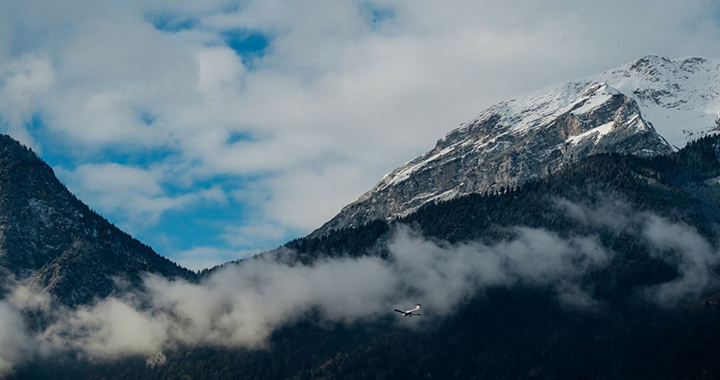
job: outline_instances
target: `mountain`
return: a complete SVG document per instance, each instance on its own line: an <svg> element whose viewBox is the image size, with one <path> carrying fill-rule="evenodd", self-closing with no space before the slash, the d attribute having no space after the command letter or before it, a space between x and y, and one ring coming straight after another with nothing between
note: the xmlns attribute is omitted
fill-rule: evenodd
<svg viewBox="0 0 720 380"><path fill-rule="evenodd" d="M378 184L312 234L318 236L340 228L359 225L375 219L390 219L409 214L426 204L450 199L467 194L499 191L541 177L583 157L599 153L625 153L643 156L666 154L685 145L687 141L717 132L720 128L720 62L701 58L673 60L656 56L647 56L624 66L587 78L546 89L497 104L439 140L432 150L385 175Z"/></svg>
<svg viewBox="0 0 720 380"><path fill-rule="evenodd" d="M653 157L601 153L569 164L549 176L499 194L469 194L444 202L428 204L406 217L392 221L376 220L361 226L341 229L320 237L306 237L288 243L281 252L294 252L296 259L308 263L329 258L374 255L388 260L388 242L399 225L411 226L429 240L462 247L469 242L499 243L510 241L518 228L538 228L566 239L593 241L611 254L607 262L587 266L577 285L598 303L588 308L561 303L555 283L520 282L480 287L460 303L456 311L427 325L406 328L394 318L331 324L318 321L314 313L273 333L267 350L200 347L177 347L167 351L165 365L148 367L144 358L134 357L116 361L60 361L50 358L18 368L12 378L24 379L43 378L73 379L84 378L148 379L164 378L345 379L450 378L535 379L711 379L720 377L720 310L717 296L696 303L718 289L711 281L698 295L688 294L691 307L659 305L645 296L648 290L663 284L681 284L691 263L684 262L682 249L690 248L692 263L701 259L692 244L683 243L665 250L654 247L642 226L658 217L673 226L671 240L684 241L695 235L717 249L720 231L720 136L703 138L670 155ZM432 318L433 305L424 301L424 318ZM720 275L715 265L712 276Z"/></svg>
<svg viewBox="0 0 720 380"><path fill-rule="evenodd" d="M125 279L133 283L139 283L141 275L146 272L156 273L164 276L193 279L196 275L159 255L150 248L120 230L77 199L55 176L53 170L34 153L7 135L0 135L0 274L0 285L9 286L12 281L29 282L34 288L53 295L66 304L73 305L86 303L97 297L103 298L120 289L113 279Z"/></svg>

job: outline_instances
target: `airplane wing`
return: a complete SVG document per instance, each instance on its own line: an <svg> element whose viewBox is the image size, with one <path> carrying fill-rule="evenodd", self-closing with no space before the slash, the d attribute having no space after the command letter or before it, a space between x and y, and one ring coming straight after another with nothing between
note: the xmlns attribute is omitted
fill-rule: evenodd
<svg viewBox="0 0 720 380"><path fill-rule="evenodd" d="M403 311L396 309L393 310L400 313L405 313Z"/></svg>

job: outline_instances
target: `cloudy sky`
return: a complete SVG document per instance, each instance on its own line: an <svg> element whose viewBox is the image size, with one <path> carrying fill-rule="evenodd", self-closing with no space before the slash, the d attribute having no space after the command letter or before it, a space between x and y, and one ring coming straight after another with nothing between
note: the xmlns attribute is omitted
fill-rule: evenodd
<svg viewBox="0 0 720 380"><path fill-rule="evenodd" d="M497 101L558 82L596 73L653 53L673 58L695 55L718 58L720 50L720 3L716 0L665 1L661 0L551 1L521 0L481 1L221 0L125 0L6 0L0 2L0 130L37 150L66 185L91 207L161 253L195 270L275 246L312 231L375 184L382 175L430 148L438 138Z"/></svg>

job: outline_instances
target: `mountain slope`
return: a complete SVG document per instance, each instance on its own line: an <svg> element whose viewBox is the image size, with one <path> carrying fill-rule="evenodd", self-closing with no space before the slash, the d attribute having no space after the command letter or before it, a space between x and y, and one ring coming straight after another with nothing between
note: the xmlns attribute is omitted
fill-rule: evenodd
<svg viewBox="0 0 720 380"><path fill-rule="evenodd" d="M439 203L429 203L410 215L390 221L376 220L360 226L340 229L323 236L310 236L289 242L286 247L297 253L303 261L311 261L321 253L332 256L384 255L381 241L388 239L395 224L412 225L426 236L455 243L474 240L491 241L506 238L506 229L517 225L548 230L564 236L592 234L597 226L587 226L571 216L566 208L557 203L558 199L585 205L591 209L618 201L629 204L634 212L649 212L683 222L697 229L708 239L715 243L720 223L720 136L711 136L696 141L679 151L666 156L640 157L630 155L602 154L581 159L546 177L529 182L517 188L512 188L501 194L470 194ZM616 214L617 219L630 217L628 208L627 215ZM602 233L617 233L613 229Z"/></svg>
<svg viewBox="0 0 720 380"><path fill-rule="evenodd" d="M627 65L587 78L544 90L495 105L438 141L434 149L389 173L372 189L344 209L330 221L313 233L316 237L338 228L358 225L376 219L388 219L409 214L425 204L450 199L465 194L497 191L503 187L511 187L548 174L577 159L601 152L626 153L647 156L669 153L689 140L713 133L718 129L718 114L720 110L720 63L698 57L672 61L658 56L648 56Z"/></svg>
<svg viewBox="0 0 720 380"><path fill-rule="evenodd" d="M150 248L129 236L92 211L69 192L55 177L52 169L32 152L8 136L0 135L0 269L4 274L5 284L12 279L30 283L36 288L54 295L67 304L77 304L89 302L95 297L104 297L118 290L113 277L138 282L143 272L157 273L170 277L194 278L194 274L157 254Z"/></svg>

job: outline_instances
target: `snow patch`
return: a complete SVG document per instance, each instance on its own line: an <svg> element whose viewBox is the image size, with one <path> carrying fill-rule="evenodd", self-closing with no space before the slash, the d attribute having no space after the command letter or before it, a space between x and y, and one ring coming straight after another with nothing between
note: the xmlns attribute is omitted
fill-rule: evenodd
<svg viewBox="0 0 720 380"><path fill-rule="evenodd" d="M593 137L596 143L605 135L609 133L612 129L614 122L609 122L580 134L569 138L565 141L573 145L578 143L588 137Z"/></svg>

